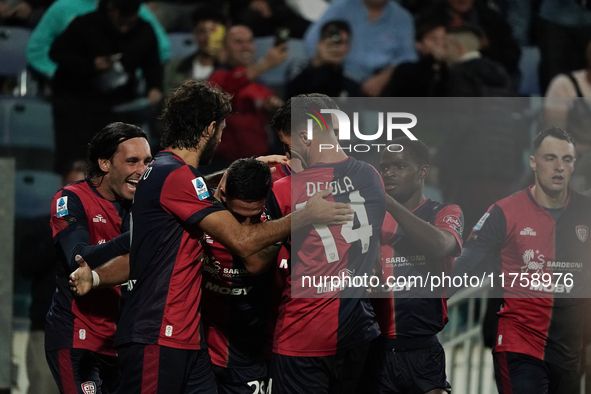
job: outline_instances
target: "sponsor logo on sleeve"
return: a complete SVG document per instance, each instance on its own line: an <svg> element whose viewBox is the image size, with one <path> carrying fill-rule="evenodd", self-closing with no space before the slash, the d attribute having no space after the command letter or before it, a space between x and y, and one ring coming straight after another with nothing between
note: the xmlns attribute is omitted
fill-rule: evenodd
<svg viewBox="0 0 591 394"><path fill-rule="evenodd" d="M192 180L193 185L197 193L198 199L203 200L209 198L210 196L209 192L205 183L202 177L199 177Z"/></svg>
<svg viewBox="0 0 591 394"><path fill-rule="evenodd" d="M64 216L68 215L68 207L67 205L68 197L66 196L62 197L60 197L57 202L57 218L60 218Z"/></svg>
<svg viewBox="0 0 591 394"><path fill-rule="evenodd" d="M458 234L461 236L462 234L462 226L460 222L460 218L458 216L454 215L448 215L444 217L443 221L453 230Z"/></svg>
<svg viewBox="0 0 591 394"><path fill-rule="evenodd" d="M588 226L584 225L579 225L577 226L576 227L576 234L578 238L581 242L585 242L587 240L588 236L589 230Z"/></svg>

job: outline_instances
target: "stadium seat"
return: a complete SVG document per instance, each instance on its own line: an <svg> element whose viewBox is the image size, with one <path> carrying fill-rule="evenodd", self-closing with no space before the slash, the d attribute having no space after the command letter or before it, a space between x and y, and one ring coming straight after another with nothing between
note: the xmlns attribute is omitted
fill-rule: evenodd
<svg viewBox="0 0 591 394"><path fill-rule="evenodd" d="M14 76L19 75L22 70L26 69L27 61L25 50L31 33L31 31L27 29L16 27L0 27L0 54L1 59L0 64L0 75L7 76Z"/></svg>
<svg viewBox="0 0 591 394"><path fill-rule="evenodd" d="M298 63L307 59L303 40L299 39L290 39L288 42L288 46L289 54L287 58L281 65L270 70L259 77L260 81L270 87L282 87L285 83L288 66L293 63ZM263 37L259 38L255 38L256 54L256 59L263 57L272 46L274 42L274 37Z"/></svg>
<svg viewBox="0 0 591 394"><path fill-rule="evenodd" d="M61 177L57 174L45 171L23 170L17 170L15 177L15 217L18 219L28 219L39 216L48 215L50 211L52 199L55 194L61 187Z"/></svg>
<svg viewBox="0 0 591 394"><path fill-rule="evenodd" d="M0 98L0 156L16 157L17 169L29 169L52 170L53 168L55 146L51 106L48 102L40 99L20 97Z"/></svg>
<svg viewBox="0 0 591 394"><path fill-rule="evenodd" d="M2 137L0 140L0 145L16 147L26 147L47 149L53 151L55 148L51 104L45 100L32 98L4 98L0 100L0 106L2 114L0 118L3 122L2 129Z"/></svg>
<svg viewBox="0 0 591 394"><path fill-rule="evenodd" d="M544 94L540 92L539 81L539 74L538 70L540 61L540 52L538 47L529 46L521 48L521 56L519 66L521 76L519 90L520 95L525 96L539 96Z"/></svg>
<svg viewBox="0 0 591 394"><path fill-rule="evenodd" d="M171 48L171 59L185 57L192 54L197 51L197 45L193 38L193 35L190 33L179 33L169 33L168 36Z"/></svg>

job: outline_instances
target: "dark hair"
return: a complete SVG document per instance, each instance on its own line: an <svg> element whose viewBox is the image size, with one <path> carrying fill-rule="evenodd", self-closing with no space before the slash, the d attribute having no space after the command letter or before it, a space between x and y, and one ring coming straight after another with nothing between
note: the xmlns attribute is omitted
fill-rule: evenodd
<svg viewBox="0 0 591 394"><path fill-rule="evenodd" d="M416 21L415 26L415 41L421 41L428 34L434 30L440 28L445 28L445 24L441 21L434 18L423 18Z"/></svg>
<svg viewBox="0 0 591 394"><path fill-rule="evenodd" d="M108 125L94 135L88 146L86 164L86 178L90 180L104 176L107 173L101 170L98 159L106 159L112 161L119 148L120 143L133 138L143 138L148 140L147 134L138 126L120 122L115 122Z"/></svg>
<svg viewBox="0 0 591 394"><path fill-rule="evenodd" d="M318 93L310 93L308 94L303 94L290 98L274 115L271 121L271 128L277 132L281 132L287 136L291 136L291 131L292 127L305 127L310 116L305 113L304 108L309 108L318 112L322 109L338 109L337 105L329 96ZM331 130L332 128L332 116L322 116ZM299 107L296 112L292 113L292 101Z"/></svg>
<svg viewBox="0 0 591 394"><path fill-rule="evenodd" d="M255 202L265 199L272 182L271 172L267 164L253 158L243 158L235 161L231 164L227 171L226 180L226 186L225 193L228 198L241 200L247 202Z"/></svg>
<svg viewBox="0 0 591 394"><path fill-rule="evenodd" d="M351 31L349 23L343 20L332 20L327 22L321 27L320 36L320 40L327 38L340 34L341 32L345 32L351 35Z"/></svg>
<svg viewBox="0 0 591 394"><path fill-rule="evenodd" d="M425 165L430 165L431 161L430 158L430 154L428 146L423 142L419 140L412 140L407 137L398 137L393 139L390 143L393 144L397 144L402 146L404 151L408 151L414 163L420 166Z"/></svg>
<svg viewBox="0 0 591 394"><path fill-rule="evenodd" d="M168 98L162 115L163 125L163 131L160 143L162 148L173 147L171 148L194 150L199 143L202 134L212 122L217 122L216 129L220 127L221 123L231 112L231 96L218 88L212 86L206 81L191 80L186 81Z"/></svg>
<svg viewBox="0 0 591 394"><path fill-rule="evenodd" d="M119 12L121 16L125 17L137 14L139 10L142 0L100 0L98 10L103 11L107 11L107 5L110 5L111 8Z"/></svg>
<svg viewBox="0 0 591 394"><path fill-rule="evenodd" d="M210 6L203 6L195 10L192 15L192 26L195 27L199 22L204 21L212 21L217 22L225 26L228 23L224 15L218 7Z"/></svg>
<svg viewBox="0 0 591 394"><path fill-rule="evenodd" d="M575 141L574 137L563 129L552 126L539 132L536 136L533 141L533 152L535 153L541 145L544 139L549 136L562 140L566 141L571 144L575 145Z"/></svg>
<svg viewBox="0 0 591 394"><path fill-rule="evenodd" d="M470 24L464 24L460 26L448 26L445 31L449 34L470 34L475 36L476 38L481 39L485 37L485 33L479 26Z"/></svg>

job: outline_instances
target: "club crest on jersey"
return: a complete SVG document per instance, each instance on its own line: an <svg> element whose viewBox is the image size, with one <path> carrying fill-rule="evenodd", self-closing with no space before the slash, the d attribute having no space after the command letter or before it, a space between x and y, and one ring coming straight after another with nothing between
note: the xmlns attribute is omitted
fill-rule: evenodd
<svg viewBox="0 0 591 394"><path fill-rule="evenodd" d="M60 197L57 202L57 218L59 218L67 215L68 213L68 209L67 205L68 197L66 196L64 197Z"/></svg>
<svg viewBox="0 0 591 394"><path fill-rule="evenodd" d="M199 177L192 180L193 185L197 193L198 199L203 200L209 198L210 196L209 192L205 183L202 177Z"/></svg>
<svg viewBox="0 0 591 394"><path fill-rule="evenodd" d="M81 384L82 391L86 394L95 394L96 392L96 386L94 382L92 381L88 381Z"/></svg>
<svg viewBox="0 0 591 394"><path fill-rule="evenodd" d="M581 242L585 242L587 240L588 236L589 230L588 226L584 225L579 225L577 226L576 227L576 234L578 238Z"/></svg>

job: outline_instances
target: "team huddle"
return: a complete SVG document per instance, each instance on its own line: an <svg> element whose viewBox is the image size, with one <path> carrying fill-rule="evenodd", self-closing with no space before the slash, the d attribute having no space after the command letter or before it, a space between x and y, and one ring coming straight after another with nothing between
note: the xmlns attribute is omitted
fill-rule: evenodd
<svg viewBox="0 0 591 394"><path fill-rule="evenodd" d="M436 336L448 322L446 289L426 296L413 292L390 292L374 299L365 289L332 287L304 289L302 276L368 275L382 279L394 275L426 275L431 272L466 273L489 255L498 256L500 270L513 271L524 251L533 247L555 261L586 262L591 251L580 230L591 225L591 201L567 187L574 165L574 141L568 133L551 127L536 136L531 163L537 182L529 188L490 207L463 246L463 215L459 206L426 199L422 190L431 164L426 144L403 137L391 141L404 149L382 152L379 170L336 149L319 149L319 145L338 147L332 118L326 117L326 127L314 127L314 138L309 138L305 113L292 108L339 109L327 95L309 94L290 99L274 116L271 125L284 145L286 156L237 159L221 177L201 175L197 166L208 164L221 140L226 118L231 114L230 96L204 82L187 81L168 99L163 115L162 150L152 158L146 134L139 127L114 122L95 135L89 145L86 179L64 187L53 197L51 223L54 239L61 257L53 302L47 317L45 355L61 393L388 393L445 393L452 390L445 373L445 353ZM578 393L580 378L576 368L583 341L583 299L522 299L509 294L499 315L498 344L493 351L497 384L500 393ZM541 234L537 239L516 236L526 224ZM330 185L310 191L309 183ZM584 264L575 274L588 275Z"/></svg>

